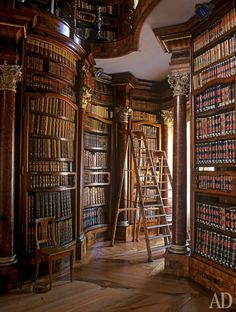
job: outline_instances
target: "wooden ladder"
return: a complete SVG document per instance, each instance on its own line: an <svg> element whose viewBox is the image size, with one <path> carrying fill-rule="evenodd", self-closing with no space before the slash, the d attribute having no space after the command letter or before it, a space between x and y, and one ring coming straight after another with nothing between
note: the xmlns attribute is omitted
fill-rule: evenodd
<svg viewBox="0 0 236 312"><path fill-rule="evenodd" d="M152 253L153 249L157 250L169 247L171 239L171 232L170 230L171 224L167 219L166 208L163 201L158 178L159 171L157 171L153 159L153 153L149 150L147 141L144 132L131 130L127 132L126 147L123 162L122 161L123 167L115 210L114 222L112 232L112 247L114 244L119 214L123 211L134 210L135 212L134 233L133 231L134 238L138 239L138 233L140 232L141 222L142 222L148 256L148 261L153 261ZM121 208L120 205L122 191L125 172L125 161L129 145L131 149L131 155L133 159L134 167L134 171L136 179L136 198L134 207ZM153 246L153 241L158 239L158 244ZM138 214L138 227L136 220ZM154 229L157 233L153 234ZM152 224L150 225L150 220Z"/></svg>

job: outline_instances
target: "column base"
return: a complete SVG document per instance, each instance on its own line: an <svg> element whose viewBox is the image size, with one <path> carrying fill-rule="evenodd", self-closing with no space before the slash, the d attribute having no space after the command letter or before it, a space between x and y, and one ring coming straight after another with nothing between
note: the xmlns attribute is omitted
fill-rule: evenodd
<svg viewBox="0 0 236 312"><path fill-rule="evenodd" d="M86 237L83 232L83 235L82 233L78 239L77 238L76 251L76 260L81 260L85 259L86 255L87 246L86 245Z"/></svg>
<svg viewBox="0 0 236 312"><path fill-rule="evenodd" d="M185 255L189 254L190 250L189 245L187 242L185 245L179 245L171 244L170 248L168 249L168 253L181 255Z"/></svg>
<svg viewBox="0 0 236 312"><path fill-rule="evenodd" d="M9 257L0 257L0 267L3 267L12 265L16 263L17 263L16 254L13 255Z"/></svg>
<svg viewBox="0 0 236 312"><path fill-rule="evenodd" d="M128 221L119 221L117 225L116 237L115 240L127 242L126 241L132 240L133 225L129 225Z"/></svg>
<svg viewBox="0 0 236 312"><path fill-rule="evenodd" d="M165 256L165 262L164 273L170 274L173 275L180 277L188 277L189 275L189 268L190 256L185 254L185 255L176 254L172 254L168 252L167 252Z"/></svg>
<svg viewBox="0 0 236 312"><path fill-rule="evenodd" d="M18 270L16 265L8 265L6 266L0 266L0 293L6 291L16 288L17 288L18 284Z"/></svg>
<svg viewBox="0 0 236 312"><path fill-rule="evenodd" d="M120 227L120 226L127 227L129 226L129 224L128 220L123 220L125 221L118 221L117 226Z"/></svg>

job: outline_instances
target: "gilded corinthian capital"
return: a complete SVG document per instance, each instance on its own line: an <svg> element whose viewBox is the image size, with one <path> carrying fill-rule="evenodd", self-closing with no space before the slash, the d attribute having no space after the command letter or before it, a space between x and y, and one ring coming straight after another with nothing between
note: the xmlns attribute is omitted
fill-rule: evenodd
<svg viewBox="0 0 236 312"><path fill-rule="evenodd" d="M4 65L0 65L0 90L7 90L11 91L16 92L16 86L17 82L21 81L22 74L21 69L22 68L18 65L8 65L5 60Z"/></svg>
<svg viewBox="0 0 236 312"><path fill-rule="evenodd" d="M175 72L168 75L168 82L173 90L173 96L188 95L189 91L189 76L187 73Z"/></svg>

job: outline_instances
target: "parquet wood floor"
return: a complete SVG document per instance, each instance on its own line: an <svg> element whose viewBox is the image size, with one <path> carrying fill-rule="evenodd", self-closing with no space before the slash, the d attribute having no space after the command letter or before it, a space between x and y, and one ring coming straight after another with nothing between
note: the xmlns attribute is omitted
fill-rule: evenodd
<svg viewBox="0 0 236 312"><path fill-rule="evenodd" d="M89 254L86 260L82 263L76 263L74 269L74 279L72 283L69 282L69 270L59 277L54 278L52 290L46 293L36 294L32 292L33 287L33 283L25 283L21 289L17 289L0 296L0 312L7 312L115 312L202 312L221 311L218 309L209 309L213 294L187 279L183 278L178 278L163 273L164 263L162 252L155 254L155 262L147 263L147 255L145 246L143 242L137 243L127 242L129 243L116 243L115 247L111 247L107 244L102 243L98 243ZM232 308L224 311L236 311Z"/></svg>

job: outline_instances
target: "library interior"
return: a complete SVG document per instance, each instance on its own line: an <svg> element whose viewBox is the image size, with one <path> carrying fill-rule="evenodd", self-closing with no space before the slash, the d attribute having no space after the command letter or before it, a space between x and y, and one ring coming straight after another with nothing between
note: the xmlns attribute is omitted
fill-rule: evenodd
<svg viewBox="0 0 236 312"><path fill-rule="evenodd" d="M123 312L134 311L141 312L236 311L236 139L235 135L236 23L236 2L232 0L98 0L1 0L0 6L0 312L55 312Z"/></svg>

